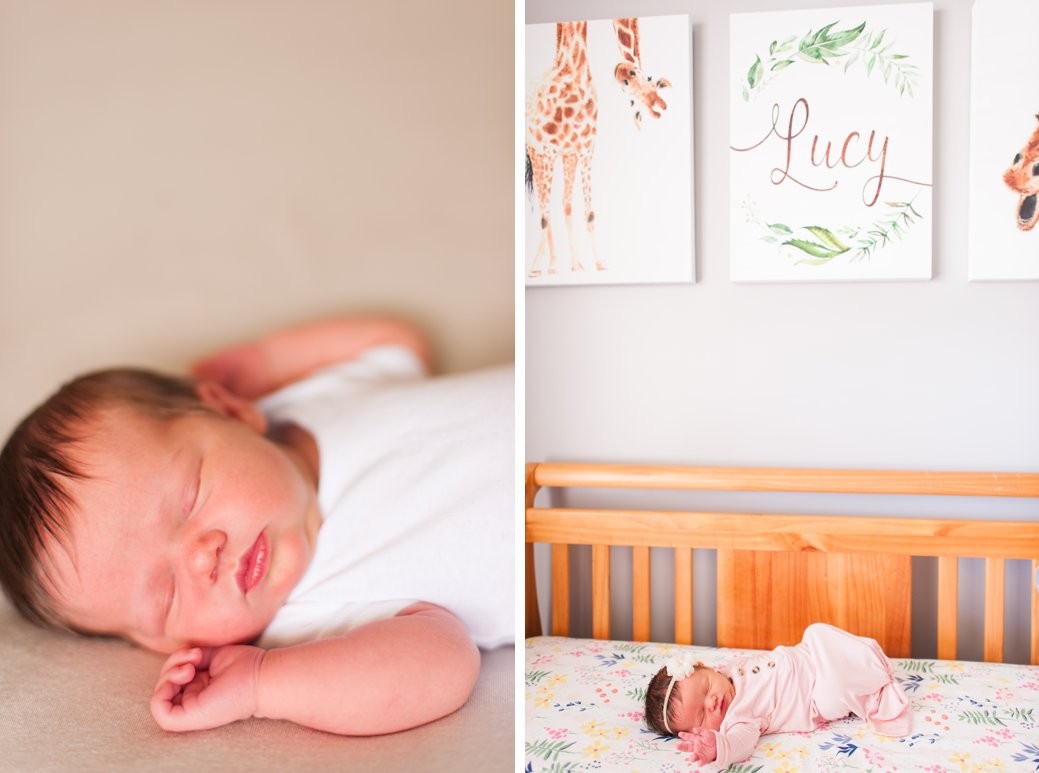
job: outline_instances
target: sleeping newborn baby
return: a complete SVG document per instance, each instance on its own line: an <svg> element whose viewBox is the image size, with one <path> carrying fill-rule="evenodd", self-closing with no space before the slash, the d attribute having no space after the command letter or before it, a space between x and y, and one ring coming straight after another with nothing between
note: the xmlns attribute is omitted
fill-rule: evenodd
<svg viewBox="0 0 1039 773"><path fill-rule="evenodd" d="M680 737L679 750L692 753L700 762L716 762L723 767L751 756L761 734L808 731L852 713L868 721L875 732L891 736L905 736L910 731L910 706L894 677L888 660L875 640L857 636L827 624L810 624L800 643L732 662L725 673L696 662L690 654L669 663L652 678L646 696L646 721L656 732Z"/></svg>

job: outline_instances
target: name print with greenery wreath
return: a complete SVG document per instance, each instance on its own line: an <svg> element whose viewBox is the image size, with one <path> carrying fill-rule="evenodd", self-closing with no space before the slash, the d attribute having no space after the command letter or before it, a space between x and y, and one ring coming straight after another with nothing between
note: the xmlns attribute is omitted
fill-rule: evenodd
<svg viewBox="0 0 1039 773"><path fill-rule="evenodd" d="M884 84L893 88L903 97L913 98L919 74L917 67L907 55L893 51L886 28L870 32L864 22L855 27L833 31L839 22L835 21L817 30L770 42L766 56L756 55L740 85L743 100L748 102L764 91L768 84L789 68L807 65L840 67L846 77L882 78ZM802 265L824 265L836 259L851 261L867 260L890 244L903 238L924 217L914 205L915 197L902 201L883 201L883 211L868 225L802 224L773 222L761 216L754 201L748 195L742 203L747 222L759 229L761 242L779 245L780 252ZM790 129L787 135L780 134L778 104L773 106L771 131L762 141L749 147L731 149L740 152L753 150L774 134L789 143L793 140L795 120L803 114L802 132L808 121L808 102L802 97L795 104L790 115ZM926 187L931 184L886 175L882 172L871 180L877 183L872 202L864 200L867 206L876 205L884 179L896 179ZM778 184L789 177L789 168L773 170L772 182ZM871 133L867 157L873 161L873 145L875 138ZM886 153L887 141L885 137L881 153Z"/></svg>

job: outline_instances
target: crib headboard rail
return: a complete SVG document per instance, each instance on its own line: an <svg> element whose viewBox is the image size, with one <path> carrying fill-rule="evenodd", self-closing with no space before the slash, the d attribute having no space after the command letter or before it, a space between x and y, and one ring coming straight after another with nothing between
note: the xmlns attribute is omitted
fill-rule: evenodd
<svg viewBox="0 0 1039 773"><path fill-rule="evenodd" d="M826 515L789 515L535 507L540 487L578 487L962 496L1003 496L1039 498L1039 473L969 473L767 468L665 467L540 463L527 467L527 635L541 633L533 563L533 543L552 543L552 634L569 634L569 545L592 545L592 636L608 639L610 608L610 547L624 546L632 548L634 638L649 639L650 547L669 547L675 551L675 642L692 642L692 549L711 548L718 550L718 616L716 633L718 646L766 648L796 641L807 622L824 621L876 638L892 656L909 656L911 556L938 556L938 658L955 659L957 642L958 557L985 559L984 659L1003 660L1005 559L1031 559L1033 574L1039 571L1039 522L1023 522ZM1031 588L1031 661L1039 664L1039 590Z"/></svg>

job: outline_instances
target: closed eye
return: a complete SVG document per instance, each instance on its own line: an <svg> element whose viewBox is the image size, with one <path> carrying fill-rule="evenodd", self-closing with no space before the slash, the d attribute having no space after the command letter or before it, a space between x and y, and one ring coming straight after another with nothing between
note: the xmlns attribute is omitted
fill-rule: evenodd
<svg viewBox="0 0 1039 773"><path fill-rule="evenodd" d="M185 489L183 512L185 516L190 517L196 510L199 502L201 489L201 476L202 466L200 460L197 468L189 483Z"/></svg>
<svg viewBox="0 0 1039 773"><path fill-rule="evenodd" d="M172 610L176 592L176 584L172 575L164 597L162 618L164 629L168 629L170 615Z"/></svg>

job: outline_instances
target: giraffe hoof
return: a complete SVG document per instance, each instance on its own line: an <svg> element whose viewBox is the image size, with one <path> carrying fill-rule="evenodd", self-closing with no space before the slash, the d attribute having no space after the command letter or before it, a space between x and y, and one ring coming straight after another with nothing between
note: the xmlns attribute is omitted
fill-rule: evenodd
<svg viewBox="0 0 1039 773"><path fill-rule="evenodd" d="M596 270L599 271L603 271L607 270L607 266L604 263L598 262L596 264Z"/></svg>
<svg viewBox="0 0 1039 773"><path fill-rule="evenodd" d="M535 269L528 271L527 276L529 278L536 278L540 277L542 273L541 270Z"/></svg>

